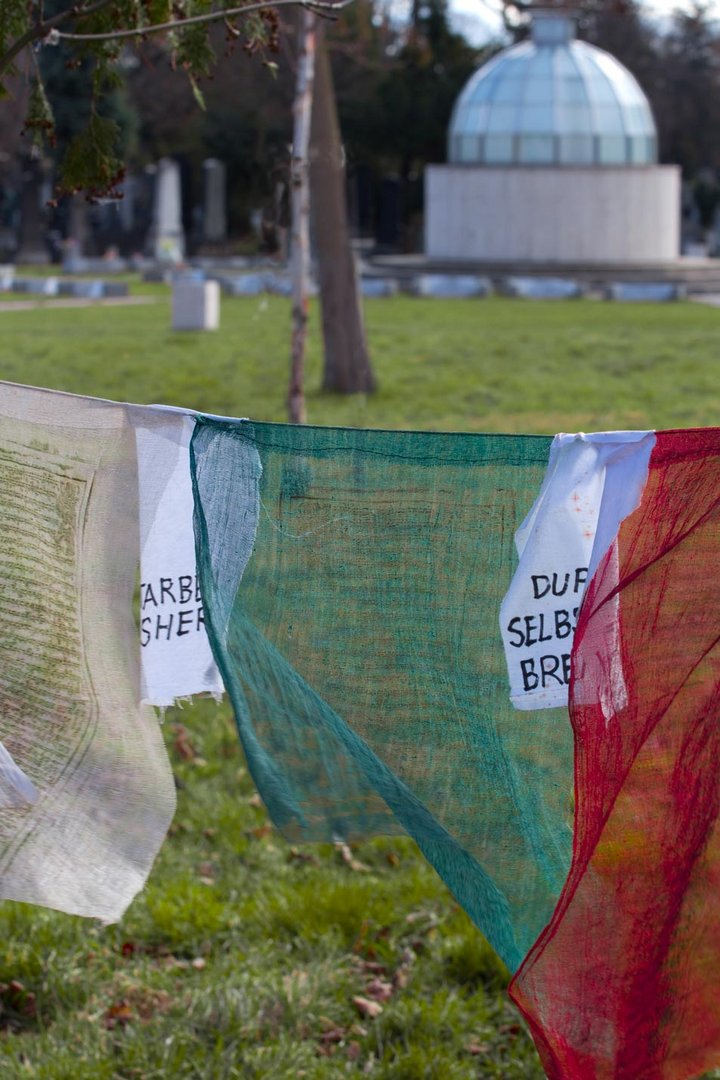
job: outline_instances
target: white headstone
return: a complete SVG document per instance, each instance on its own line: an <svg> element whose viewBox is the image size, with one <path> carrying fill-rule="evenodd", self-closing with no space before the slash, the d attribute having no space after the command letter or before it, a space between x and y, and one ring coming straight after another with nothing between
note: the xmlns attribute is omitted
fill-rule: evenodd
<svg viewBox="0 0 720 1080"><path fill-rule="evenodd" d="M220 288L218 282L179 278L173 283L172 302L172 330L216 330L219 326Z"/></svg>
<svg viewBox="0 0 720 1080"><path fill-rule="evenodd" d="M175 264L181 262L184 256L184 237L181 215L181 186L179 164L170 158L163 158L158 163L156 172L153 211L153 218L150 235L150 254L160 262Z"/></svg>

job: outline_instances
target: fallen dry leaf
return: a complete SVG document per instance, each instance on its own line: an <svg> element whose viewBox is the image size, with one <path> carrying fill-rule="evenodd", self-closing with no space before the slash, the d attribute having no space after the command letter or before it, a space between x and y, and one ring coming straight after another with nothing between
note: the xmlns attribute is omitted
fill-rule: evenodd
<svg viewBox="0 0 720 1080"><path fill-rule="evenodd" d="M289 852L288 857L288 862L292 862L295 861L302 864L306 864L314 866L319 866L320 864L318 859L311 853L300 850L294 847L292 847Z"/></svg>
<svg viewBox="0 0 720 1080"><path fill-rule="evenodd" d="M104 1016L104 1025L108 1030L112 1030L119 1026L125 1026L132 1020L133 1014L129 1004L125 999L109 1007Z"/></svg>
<svg viewBox="0 0 720 1080"><path fill-rule="evenodd" d="M174 724L171 729L176 736L173 745L176 752L183 760L191 761L195 759L197 755L190 739L188 730L181 724Z"/></svg>
<svg viewBox="0 0 720 1080"><path fill-rule="evenodd" d="M466 1052L474 1056L478 1056L486 1054L489 1052L490 1048L488 1044L475 1040L471 1040L464 1048Z"/></svg>
<svg viewBox="0 0 720 1080"><path fill-rule="evenodd" d="M134 1008L142 1021L149 1022L159 1013L165 1013L171 1008L173 998L166 990L152 990L142 987L131 993L128 1002L129 1008Z"/></svg>
<svg viewBox="0 0 720 1080"><path fill-rule="evenodd" d="M380 1015L383 1011L383 1007L379 1002L360 996L355 996L351 1001L361 1016L366 1018L373 1019Z"/></svg>
<svg viewBox="0 0 720 1080"><path fill-rule="evenodd" d="M26 989L23 983L18 980L12 980L8 983L0 983L0 1012L4 1013L11 1012L29 1019L34 1019L37 1015L37 1007L35 993ZM4 1017L1 1026L13 1026L12 1018Z"/></svg>
<svg viewBox="0 0 720 1080"><path fill-rule="evenodd" d="M369 923L367 920L363 920L356 939L352 947L352 952L357 954L363 950L365 942L369 929Z"/></svg>
<svg viewBox="0 0 720 1080"><path fill-rule="evenodd" d="M350 869L356 872L368 872L370 868L358 860L354 857L350 848L346 843L340 842L335 844L336 849L340 854L343 861Z"/></svg>
<svg viewBox="0 0 720 1080"><path fill-rule="evenodd" d="M384 1002L390 999L394 991L393 984L376 977L368 983L365 988L365 992L368 996L376 1001Z"/></svg>
<svg viewBox="0 0 720 1080"><path fill-rule="evenodd" d="M360 966L364 972L373 974L382 975L386 973L387 969L386 965L380 962L369 960L360 960Z"/></svg>
<svg viewBox="0 0 720 1080"><path fill-rule="evenodd" d="M341 1042L345 1039L346 1033L344 1029L339 1027L334 1027L331 1029L323 1031L319 1037L320 1043L324 1045L333 1044L337 1044Z"/></svg>

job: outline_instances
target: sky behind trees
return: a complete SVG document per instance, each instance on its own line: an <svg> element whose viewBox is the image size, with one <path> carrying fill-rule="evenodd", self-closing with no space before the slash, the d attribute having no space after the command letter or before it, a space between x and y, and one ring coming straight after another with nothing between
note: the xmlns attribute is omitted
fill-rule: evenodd
<svg viewBox="0 0 720 1080"><path fill-rule="evenodd" d="M500 13L501 7L500 0L450 0L451 18L457 29L466 35L473 44L484 44L488 39L502 35L502 23ZM675 9L691 10L693 6L692 0L645 0L643 7L651 18L662 20L668 19ZM710 0L704 5L711 16L720 17L720 0Z"/></svg>

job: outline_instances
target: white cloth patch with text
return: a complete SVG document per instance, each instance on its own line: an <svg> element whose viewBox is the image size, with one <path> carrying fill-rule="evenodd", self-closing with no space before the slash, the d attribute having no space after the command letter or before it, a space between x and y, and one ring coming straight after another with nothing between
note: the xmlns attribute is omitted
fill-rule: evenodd
<svg viewBox="0 0 720 1080"><path fill-rule="evenodd" d="M193 525L193 501L189 457L189 445L195 422L192 416L168 409L131 407L131 416L135 429L138 460L141 555L140 614L140 634L142 669L142 700L157 706L170 706L178 699L201 693L222 694L223 685L213 658L205 627L203 606L198 586Z"/></svg>
<svg viewBox="0 0 720 1080"><path fill-rule="evenodd" d="M649 459L655 440L653 431L559 434L552 443L547 470L539 496L514 537L520 561L500 609L500 625L508 668L511 701L517 709L528 710L567 705L572 643L580 605L588 583L605 553L610 549L621 523L639 504L647 478Z"/></svg>

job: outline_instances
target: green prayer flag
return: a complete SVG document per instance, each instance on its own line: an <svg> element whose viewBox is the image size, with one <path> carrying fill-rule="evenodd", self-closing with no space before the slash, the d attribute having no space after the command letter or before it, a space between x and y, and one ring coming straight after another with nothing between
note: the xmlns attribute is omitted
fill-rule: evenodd
<svg viewBox="0 0 720 1080"><path fill-rule="evenodd" d="M406 830L510 968L515 969L550 918L570 865L572 835L573 743L566 709L516 711L511 704L498 613L517 563L513 535L540 490L551 442L547 437L379 431L221 421L199 417L191 446L198 567L211 645L233 705L250 770L275 823L290 840L350 840Z"/></svg>

